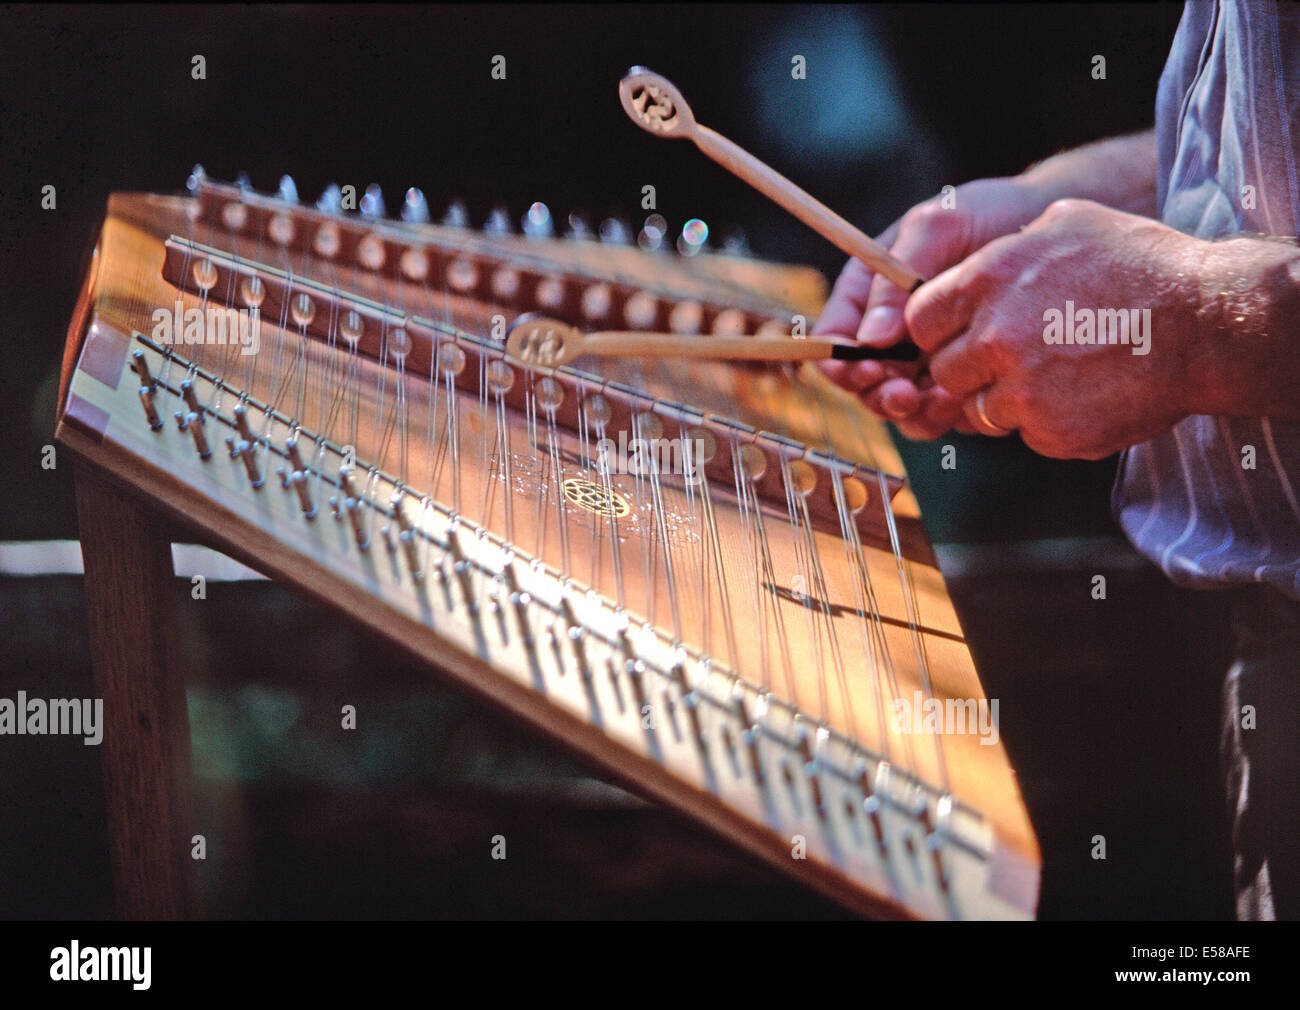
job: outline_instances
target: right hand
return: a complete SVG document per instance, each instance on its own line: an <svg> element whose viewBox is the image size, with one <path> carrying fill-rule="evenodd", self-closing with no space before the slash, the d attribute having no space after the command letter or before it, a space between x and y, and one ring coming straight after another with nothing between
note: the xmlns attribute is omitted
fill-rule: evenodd
<svg viewBox="0 0 1300 1010"><path fill-rule="evenodd" d="M928 279L948 270L991 241L1014 232L1038 217L1054 198L1019 177L975 180L954 189L946 209L940 196L914 206L880 236L878 241ZM925 369L924 357L920 364L872 361L852 362L828 361L821 365L831 379L859 396L869 409L895 423L908 439L934 439L951 429L974 432L963 416L962 401L935 384ZM883 348L907 337L902 311L909 294L855 259L848 260L812 333L841 336Z"/></svg>

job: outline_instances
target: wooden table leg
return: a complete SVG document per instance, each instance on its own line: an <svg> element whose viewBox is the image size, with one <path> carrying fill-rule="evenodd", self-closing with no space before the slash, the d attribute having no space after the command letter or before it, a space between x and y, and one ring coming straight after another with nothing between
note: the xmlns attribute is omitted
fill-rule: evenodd
<svg viewBox="0 0 1300 1010"><path fill-rule="evenodd" d="M176 633L174 575L167 523L125 491L107 483L81 464L75 475L89 629L96 689L104 704L104 736L100 749L104 772L111 857L118 916L124 919L184 919L200 916L196 866L190 855L194 821L190 737L184 679Z"/></svg>

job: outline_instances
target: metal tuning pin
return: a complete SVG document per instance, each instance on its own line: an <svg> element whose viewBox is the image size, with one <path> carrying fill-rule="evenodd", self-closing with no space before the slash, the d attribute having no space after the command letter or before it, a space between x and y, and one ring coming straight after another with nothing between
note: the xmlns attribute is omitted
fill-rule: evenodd
<svg viewBox="0 0 1300 1010"><path fill-rule="evenodd" d="M626 245L632 243L632 234L626 223L616 218L611 217L606 219L601 223L599 231L600 241L607 244Z"/></svg>
<svg viewBox="0 0 1300 1010"><path fill-rule="evenodd" d="M150 372L144 353L137 349L132 355L133 367L141 383L138 390L138 394L148 422L152 430L157 431L163 427L163 423L158 413L154 400L156 388L156 382Z"/></svg>
<svg viewBox="0 0 1300 1010"><path fill-rule="evenodd" d="M545 203L535 201L521 219L521 227L524 234L530 238L549 238L554 236L554 224L550 210Z"/></svg>
<svg viewBox="0 0 1300 1010"><path fill-rule="evenodd" d="M862 807L872 824L877 846L882 855L887 853L887 844L880 813L883 805L873 786L865 760L860 766L858 774L858 783L863 795ZM882 761L877 768L877 781L882 782L887 781L889 765Z"/></svg>
<svg viewBox="0 0 1300 1010"><path fill-rule="evenodd" d="M469 216L464 200L456 199L451 203L442 219L442 225L446 227L463 229L469 227Z"/></svg>
<svg viewBox="0 0 1300 1010"><path fill-rule="evenodd" d="M722 246L723 252L729 255L740 257L749 257L752 252L745 231L737 226L731 226L724 233L722 239Z"/></svg>
<svg viewBox="0 0 1300 1010"><path fill-rule="evenodd" d="M299 196L295 181L290 175L286 174L281 177L277 192L277 197L280 201L296 205L299 201Z"/></svg>
<svg viewBox="0 0 1300 1010"><path fill-rule="evenodd" d="M567 636L571 642L573 654L581 676L588 687L589 693L593 674L589 664L584 643L586 630L575 614L570 599L566 595L561 597L560 606L567 629Z"/></svg>
<svg viewBox="0 0 1300 1010"><path fill-rule="evenodd" d="M453 563L452 568L457 578L468 613L472 616L477 615L479 608L479 604L473 590L469 569L469 563L465 557L461 547L454 527L449 527L447 535L448 539L448 548L452 556Z"/></svg>
<svg viewBox="0 0 1300 1010"><path fill-rule="evenodd" d="M364 529L360 513L360 504L357 498L349 497L344 501L344 509L349 519L358 548L364 552L369 548L369 539Z"/></svg>
<svg viewBox="0 0 1300 1010"><path fill-rule="evenodd" d="M208 443L201 414L191 411L177 411L174 416L177 422L179 430L183 432L188 431L192 434L196 450L203 461L211 457L211 450Z"/></svg>
<svg viewBox="0 0 1300 1010"><path fill-rule="evenodd" d="M240 438L251 443L256 441L248 422L246 409L241 402L234 409L233 414L236 429Z"/></svg>
<svg viewBox="0 0 1300 1010"><path fill-rule="evenodd" d="M288 468L281 467L278 471L283 487L293 487L298 497L301 509L305 518L309 520L313 519L317 513L315 505L311 498L308 486L310 473L302 458L299 450L297 433L295 431L286 441L285 452L291 464Z"/></svg>
<svg viewBox="0 0 1300 1010"><path fill-rule="evenodd" d="M204 168L201 164L196 163L186 181L186 190L195 196L200 186L207 178Z"/></svg>
<svg viewBox="0 0 1300 1010"><path fill-rule="evenodd" d="M826 814L822 786L818 772L818 767L812 748L807 730L801 726L798 731L796 739L796 746L803 761L803 769L810 787L815 811L820 819L825 819Z"/></svg>
<svg viewBox="0 0 1300 1010"><path fill-rule="evenodd" d="M260 489L264 482L256 461L256 442L248 422L246 409L242 403L235 406L233 413L237 436L227 437L226 442L232 458L239 457L243 463L251 485L255 489Z"/></svg>
<svg viewBox="0 0 1300 1010"><path fill-rule="evenodd" d="M331 183L326 188L316 202L316 208L320 211L327 214L337 214L341 212L342 206L342 196L340 187L336 183Z"/></svg>
<svg viewBox="0 0 1300 1010"><path fill-rule="evenodd" d="M401 219L409 223L424 224L430 221L430 213L426 199L421 190L415 187L411 187L406 192L401 211Z"/></svg>
<svg viewBox="0 0 1300 1010"><path fill-rule="evenodd" d="M294 472L306 471L307 468L301 456L298 446L298 438L296 432L286 440L286 453L291 463Z"/></svg>
<svg viewBox="0 0 1300 1010"><path fill-rule="evenodd" d="M534 652L535 642L528 613L528 608L532 601L531 595L521 589L513 563L508 561L504 566L502 574L506 582L510 600L516 615L522 642L530 653Z"/></svg>
<svg viewBox="0 0 1300 1010"><path fill-rule="evenodd" d="M919 800L917 817L925 832L924 846L930 852L937 879L941 889L947 893L949 886L949 879L942 856L943 836L930 816L929 806L923 795ZM944 824L950 814L952 802L951 796L945 795L938 801L939 823Z"/></svg>
<svg viewBox="0 0 1300 1010"><path fill-rule="evenodd" d="M180 388L182 396L191 412L202 415L203 409L199 403L193 385L192 381L187 379L182 382Z"/></svg>
<svg viewBox="0 0 1300 1010"><path fill-rule="evenodd" d="M152 385L143 385L139 387L138 394L149 425L152 430L157 431L163 427L163 423L159 415L154 402L154 389Z"/></svg>
<svg viewBox="0 0 1300 1010"><path fill-rule="evenodd" d="M686 710L691 729L692 738L700 747L707 759L707 748L705 744L705 738L699 718L699 696L693 686L688 679L684 663L676 662L669 671L679 690L682 706Z"/></svg>
<svg viewBox="0 0 1300 1010"><path fill-rule="evenodd" d="M733 690L733 699L738 719L742 728L741 739L746 748L756 785L763 786L766 780L758 744L761 732L761 728L755 720L750 717L744 698L744 688L737 682Z"/></svg>
<svg viewBox="0 0 1300 1010"><path fill-rule="evenodd" d="M386 210L380 185L372 183L367 186L360 202L359 210L363 216L371 218L382 218L386 216Z"/></svg>
<svg viewBox="0 0 1300 1010"><path fill-rule="evenodd" d="M483 231L488 234L495 235L506 235L512 232L511 222L509 213L505 206L498 204L492 210L484 225Z"/></svg>
<svg viewBox="0 0 1300 1010"><path fill-rule="evenodd" d="M629 624L627 617L623 616L617 633L624 658L624 667L631 685L636 713L640 715L645 714L648 704L643 682L645 664L638 657L628 634ZM644 723L649 733L653 734L653 720Z"/></svg>
<svg viewBox="0 0 1300 1010"><path fill-rule="evenodd" d="M404 493L399 489L393 496L390 503L399 529L398 540L404 551L412 578L417 583L422 581L423 574L422 566L420 562L414 528L406 514L403 506L404 500Z"/></svg>
<svg viewBox="0 0 1300 1010"><path fill-rule="evenodd" d="M150 371L145 354L137 348L132 354L133 367L140 381L142 386L147 386L152 392L157 384Z"/></svg>
<svg viewBox="0 0 1300 1010"><path fill-rule="evenodd" d="M565 232L565 238L577 240L590 240L593 236L593 232L586 215L583 211L575 209L568 216L567 220L568 226Z"/></svg>
<svg viewBox="0 0 1300 1010"><path fill-rule="evenodd" d="M357 497L352 481L351 470L347 465L340 467L338 473L338 483L342 494L333 496L329 499L332 509L332 514L336 520L342 520L344 503L349 499Z"/></svg>

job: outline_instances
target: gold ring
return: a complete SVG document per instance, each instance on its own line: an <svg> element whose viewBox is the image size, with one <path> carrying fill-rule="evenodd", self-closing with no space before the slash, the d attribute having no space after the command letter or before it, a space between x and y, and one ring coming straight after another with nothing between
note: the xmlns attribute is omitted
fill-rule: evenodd
<svg viewBox="0 0 1300 1010"><path fill-rule="evenodd" d="M1012 429L1005 428L991 421L987 412L985 402L987 387L980 390L975 397L975 408L980 421L995 435L1000 437L1011 434Z"/></svg>

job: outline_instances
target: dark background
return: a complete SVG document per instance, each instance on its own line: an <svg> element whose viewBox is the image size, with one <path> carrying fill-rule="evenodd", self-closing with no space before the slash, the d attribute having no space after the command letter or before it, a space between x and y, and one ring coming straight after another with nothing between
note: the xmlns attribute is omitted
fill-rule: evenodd
<svg viewBox="0 0 1300 1010"><path fill-rule="evenodd" d="M498 202L516 219L536 199L562 220L572 208L639 221L641 186L652 183L671 227L700 216L718 233L740 225L756 254L838 270L842 255L690 148L649 138L627 122L614 92L628 66L641 62L672 77L702 120L753 151L873 233L945 184L1013 172L1064 147L1150 125L1156 83L1180 12L1180 5L934 5L858 7L636 6L9 8L0 53L0 302L7 350L0 360L0 541L76 538L69 465L42 471L39 451L51 440L58 361L82 266L112 190L178 191L196 161L219 179L247 170L255 189L272 190L287 171L310 201L329 183L380 184L393 211L407 185L421 186L437 216L454 196L465 198L476 226ZM272 585L218 584L186 620L202 819L214 853L204 867L213 914L241 916L828 915L834 910L726 851L669 815L595 783L563 760ZM1043 916L1072 918L1227 917L1228 859L1214 753L1222 622L1217 596L1176 591L1118 540L1106 504L1115 462L1066 463L1036 458L1016 441L955 438L962 466L942 472L934 444L902 445L933 539L963 563L947 573L990 696L1002 698L1003 732L1044 850ZM111 910L94 748L6 737L0 748L0 915L13 918L106 916ZM0 695L89 696L90 686L78 579L0 577ZM329 730L339 699L361 699L374 715L345 746ZM486 837L499 831L520 842L507 865L486 863ZM1108 573L1111 600L1098 605L1087 595L1093 572ZM1111 855L1104 864L1087 857L1093 833L1107 834ZM57 210L39 209L43 185L57 186ZM791 80L791 55L806 56L807 80ZM507 80L490 79L492 55L507 57ZM1107 80L1091 79L1092 55L1107 56ZM191 79L192 55L206 56L207 80Z"/></svg>

